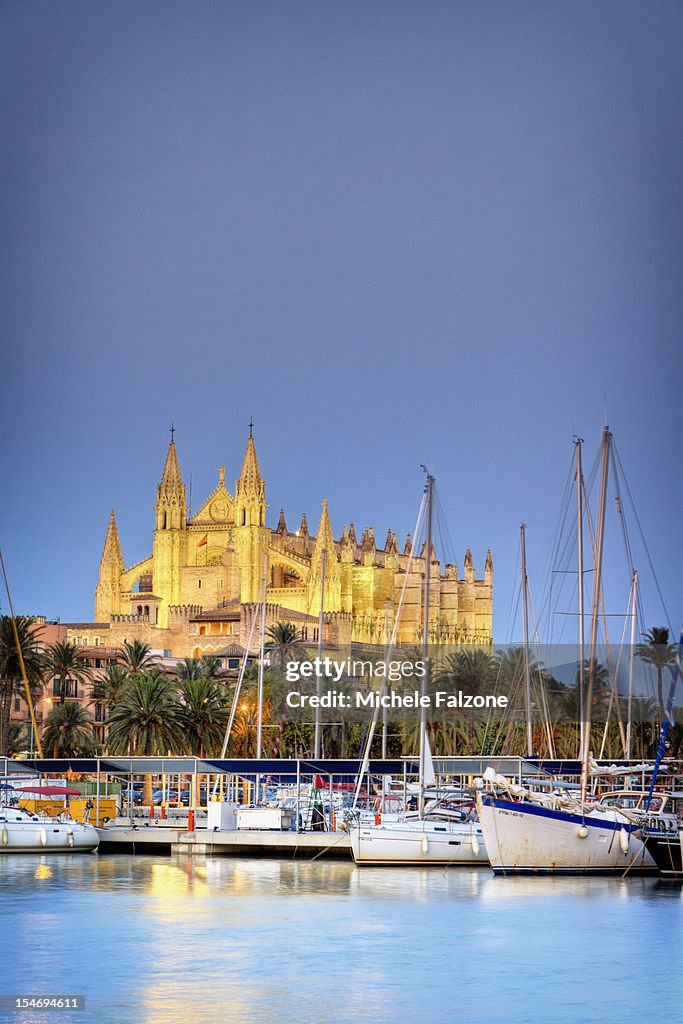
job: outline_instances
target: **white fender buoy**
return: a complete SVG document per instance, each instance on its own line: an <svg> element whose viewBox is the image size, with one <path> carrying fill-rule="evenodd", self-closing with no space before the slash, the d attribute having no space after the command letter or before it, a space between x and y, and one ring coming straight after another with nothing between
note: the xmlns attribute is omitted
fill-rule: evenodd
<svg viewBox="0 0 683 1024"><path fill-rule="evenodd" d="M47 834L46 830L43 826L39 831L39 836L41 845L46 847L47 843Z"/></svg>
<svg viewBox="0 0 683 1024"><path fill-rule="evenodd" d="M622 852L626 855L629 849L629 834L627 830L622 827L619 834L619 841Z"/></svg>
<svg viewBox="0 0 683 1024"><path fill-rule="evenodd" d="M421 840L421 847L422 853L426 855L429 850L429 843L427 835L423 833Z"/></svg>
<svg viewBox="0 0 683 1024"><path fill-rule="evenodd" d="M471 845L472 851L475 857L478 857L480 852L480 845L477 836L473 832L471 839Z"/></svg>
<svg viewBox="0 0 683 1024"><path fill-rule="evenodd" d="M583 824L578 830L577 834L580 839L584 839L588 837L589 831L588 833L588 828Z"/></svg>
<svg viewBox="0 0 683 1024"><path fill-rule="evenodd" d="M67 843L69 847L74 847L74 834L72 828L69 827L67 830Z"/></svg>
<svg viewBox="0 0 683 1024"><path fill-rule="evenodd" d="M0 839L3 847L9 846L9 834L7 828L3 827Z"/></svg>

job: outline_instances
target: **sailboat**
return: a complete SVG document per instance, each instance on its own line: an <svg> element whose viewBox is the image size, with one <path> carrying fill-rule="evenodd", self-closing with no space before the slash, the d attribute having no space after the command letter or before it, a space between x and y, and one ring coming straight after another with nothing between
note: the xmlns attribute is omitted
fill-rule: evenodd
<svg viewBox="0 0 683 1024"><path fill-rule="evenodd" d="M673 720L673 705L676 687L682 673L683 663L683 629L681 629L677 654L664 717L661 729L651 785L645 805L645 814L639 822L642 837L648 851L652 856L661 874L668 879L683 880L683 793L676 792L668 794L668 803L664 802L658 797L656 806L653 800L655 784L667 745L667 739L670 725Z"/></svg>
<svg viewBox="0 0 683 1024"><path fill-rule="evenodd" d="M0 853L12 853L92 852L97 849L100 840L97 832L93 826L88 823L75 822L65 814L55 818L45 814L34 813L15 805L1 805L0 810Z"/></svg>
<svg viewBox="0 0 683 1024"><path fill-rule="evenodd" d="M589 775L592 691L600 598L606 498L611 437L609 429L605 427L602 445L602 467L594 574L594 587L588 677L584 685L581 528L583 493L579 442L577 446L577 476L579 549L579 617L580 639L579 664L582 702L581 743L581 792L578 800L555 794L549 799L513 785L490 769L484 773L483 788L477 793L476 804L491 865L495 874L526 873L595 873L652 871L655 865L644 844L637 824L617 807L587 800L587 784Z"/></svg>
<svg viewBox="0 0 683 1024"><path fill-rule="evenodd" d="M422 705L420 728L419 786L418 809L416 818L406 815L399 821L380 821L372 826L357 820L350 828L350 838L354 861L360 865L404 865L489 864L481 826L472 815L463 811L461 820L453 820L453 812L440 811L438 805L430 806L425 799L426 790L436 782L427 729L427 708ZM414 536L418 537L423 513L426 517L423 656L427 671L422 680L422 695L426 696L429 673L429 626L432 513L434 477L427 472L425 491ZM357 796L368 764L377 716L375 711L366 743L364 759L358 778ZM394 627L395 635L402 604L401 600Z"/></svg>

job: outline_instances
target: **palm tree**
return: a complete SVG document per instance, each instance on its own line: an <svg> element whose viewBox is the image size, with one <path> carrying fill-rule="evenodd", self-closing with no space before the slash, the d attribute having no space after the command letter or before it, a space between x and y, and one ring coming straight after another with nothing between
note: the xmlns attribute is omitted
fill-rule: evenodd
<svg viewBox="0 0 683 1024"><path fill-rule="evenodd" d="M56 704L47 717L45 725L44 738L46 745L53 745L53 757L70 757L81 754L91 753L96 745L92 731L92 722L85 708L74 701Z"/></svg>
<svg viewBox="0 0 683 1024"><path fill-rule="evenodd" d="M206 678L188 680L181 688L180 694L182 702L180 717L182 724L188 753L203 757L220 749L229 713L229 699L225 686Z"/></svg>
<svg viewBox="0 0 683 1024"><path fill-rule="evenodd" d="M108 745L111 753L145 756L163 755L182 748L184 740L182 710L177 698L177 690L167 676L158 670L135 672L130 676L109 719ZM145 779L142 802L149 806L152 800L152 782L149 774Z"/></svg>
<svg viewBox="0 0 683 1024"><path fill-rule="evenodd" d="M11 616L0 616L0 682L2 686L2 711L0 722L2 734L0 746L0 753L4 756L8 756L10 739L10 718L13 700L20 687L23 694L21 667ZM44 658L41 648L39 636L41 629L30 616L17 616L14 620L29 684L37 684L43 674Z"/></svg>
<svg viewBox="0 0 683 1024"><path fill-rule="evenodd" d="M144 756L165 755L169 750L182 747L184 737L180 706L175 688L166 676L157 669L147 672L138 672L130 677L110 717L109 748L115 753Z"/></svg>
<svg viewBox="0 0 683 1024"><path fill-rule="evenodd" d="M267 639L264 648L265 652L271 655L275 665L283 672L287 662L298 658L301 654L301 646L303 642L302 633L292 623L285 621L278 621L266 630Z"/></svg>
<svg viewBox="0 0 683 1024"><path fill-rule="evenodd" d="M93 681L91 688L91 703L103 705L105 711L104 720L105 729L103 735L106 744L106 730L112 710L120 699L130 676L124 665L116 663L110 663L104 673ZM101 717L96 716L98 722L102 722Z"/></svg>
<svg viewBox="0 0 683 1024"><path fill-rule="evenodd" d="M154 657L151 653L151 648L146 642L135 639L132 641L125 641L121 653L120 658L121 662L129 673L139 672L156 667Z"/></svg>
<svg viewBox="0 0 683 1024"><path fill-rule="evenodd" d="M118 663L110 663L102 676L95 679L91 687L91 697L93 702L104 704L107 710L111 710L117 703L129 679L129 675L125 667Z"/></svg>
<svg viewBox="0 0 683 1024"><path fill-rule="evenodd" d="M495 666L491 652L488 648L466 645L454 653L447 656L443 664L434 672L434 681L437 688L460 690L473 696L488 692L495 680ZM467 751L470 755L474 753L475 711L470 709L462 712L466 717L468 724L466 737L459 735L458 722L453 722L450 731L453 744L466 739ZM450 752L455 753L455 746ZM459 720L461 712L457 712Z"/></svg>
<svg viewBox="0 0 683 1024"><path fill-rule="evenodd" d="M92 678L92 673L87 663L79 653L77 646L72 642L58 641L46 648L45 675L51 677L57 677L59 681L59 704L63 705L65 701L68 682L83 683ZM58 741L53 737L53 757L58 757Z"/></svg>
<svg viewBox="0 0 683 1024"><path fill-rule="evenodd" d="M207 680L217 681L227 678L227 674L221 667L220 657L216 655L206 655L199 658L185 658L178 663L171 674L181 684L194 681Z"/></svg>
<svg viewBox="0 0 683 1024"><path fill-rule="evenodd" d="M636 645L635 653L640 660L655 667L657 674L657 695L660 717L662 720L665 713L663 694L663 675L664 669L674 664L676 655L676 646L669 642L670 635L667 627L654 627L642 634L646 642Z"/></svg>
<svg viewBox="0 0 683 1024"><path fill-rule="evenodd" d="M27 728L24 722L17 721L10 721L9 732L8 754L12 757L29 748L30 742ZM33 756L33 749L30 754Z"/></svg>
<svg viewBox="0 0 683 1024"><path fill-rule="evenodd" d="M235 715L230 741L231 755L247 758L256 756L258 712L257 703L253 697L249 696L242 699Z"/></svg>
<svg viewBox="0 0 683 1024"><path fill-rule="evenodd" d="M46 649L46 657L45 674L59 679L59 703L64 704L66 695L68 680L83 684L92 679L92 671L74 643L66 641L57 641Z"/></svg>

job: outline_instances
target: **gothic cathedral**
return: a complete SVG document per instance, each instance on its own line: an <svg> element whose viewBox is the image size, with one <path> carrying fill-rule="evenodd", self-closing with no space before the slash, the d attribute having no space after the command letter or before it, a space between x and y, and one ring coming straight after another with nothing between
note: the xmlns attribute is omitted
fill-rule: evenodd
<svg viewBox="0 0 683 1024"><path fill-rule="evenodd" d="M401 552L395 532L389 531L383 548L377 546L371 525L357 538L352 521L335 540L324 500L316 534L310 535L305 514L295 532L289 530L282 510L275 528L267 527L265 487L251 430L234 497L225 486L225 469L220 466L217 486L197 512L190 516L173 435L157 492L152 554L126 569L113 511L109 522L95 595L95 622L86 628L102 635L101 642L111 647L137 637L178 657L239 653L248 645L252 651L258 649L259 633L252 626L266 591L266 626L279 621L291 622L309 642L317 640L321 597L324 592L323 639L326 643L374 645L387 643L408 573L404 603L398 630L398 644L416 644L422 634L421 603L426 551L414 552L409 534ZM483 578L477 580L470 549L465 554L462 578L456 565L441 565L432 549L430 635L434 644L492 643L492 558L488 551ZM82 633L86 623L69 632Z"/></svg>

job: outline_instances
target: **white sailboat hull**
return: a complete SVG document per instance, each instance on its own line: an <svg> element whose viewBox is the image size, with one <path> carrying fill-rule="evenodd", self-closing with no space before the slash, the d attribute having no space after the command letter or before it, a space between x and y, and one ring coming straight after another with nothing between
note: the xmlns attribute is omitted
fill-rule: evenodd
<svg viewBox="0 0 683 1024"><path fill-rule="evenodd" d="M417 820L389 823L370 826L362 824L351 829L350 836L354 859L357 864L413 865L450 864L487 865L488 861L482 831L478 822L451 822Z"/></svg>
<svg viewBox="0 0 683 1024"><path fill-rule="evenodd" d="M62 821L47 817L37 818L15 809L0 808L0 854L62 852L92 852L99 846L99 837L95 828L91 825L70 820Z"/></svg>
<svg viewBox="0 0 683 1024"><path fill-rule="evenodd" d="M477 797L478 812L491 865L496 874L521 873L597 873L650 871L655 870L654 861L637 835L633 823L615 809L600 812L588 811L582 815L499 798L486 793Z"/></svg>

